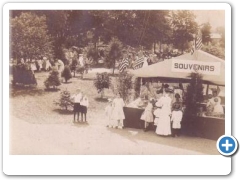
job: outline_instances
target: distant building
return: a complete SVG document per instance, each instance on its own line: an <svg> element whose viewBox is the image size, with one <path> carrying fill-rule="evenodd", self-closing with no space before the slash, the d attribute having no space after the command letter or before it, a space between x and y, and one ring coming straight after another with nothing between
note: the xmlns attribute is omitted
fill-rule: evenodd
<svg viewBox="0 0 240 180"><path fill-rule="evenodd" d="M211 33L210 35L211 41L213 44L217 44L220 43L221 38L221 34L217 33Z"/></svg>

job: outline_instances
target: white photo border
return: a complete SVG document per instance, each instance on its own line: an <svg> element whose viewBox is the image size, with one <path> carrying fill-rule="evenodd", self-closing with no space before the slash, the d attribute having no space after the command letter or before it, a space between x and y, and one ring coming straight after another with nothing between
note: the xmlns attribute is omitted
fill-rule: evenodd
<svg viewBox="0 0 240 180"><path fill-rule="evenodd" d="M166 9L177 10L225 10L225 59L226 59L225 80L226 107L225 114L225 135L231 135L231 6L226 3L8 3L3 6L3 83L3 157L3 172L8 175L228 175L231 171L231 158L220 155L133 155L48 155L9 155L9 79L9 10L64 10L85 10L89 9L93 10L110 9L120 10L125 9L131 9L162 10Z"/></svg>

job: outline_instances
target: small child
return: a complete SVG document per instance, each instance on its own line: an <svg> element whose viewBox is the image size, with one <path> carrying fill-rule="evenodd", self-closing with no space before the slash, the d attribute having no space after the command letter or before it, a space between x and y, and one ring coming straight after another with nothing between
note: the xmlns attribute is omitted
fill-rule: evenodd
<svg viewBox="0 0 240 180"><path fill-rule="evenodd" d="M154 99L150 99L140 119L144 121L145 121L144 127L144 131L148 131L147 130L149 126L149 123L152 123L154 121L153 116L153 107Z"/></svg>
<svg viewBox="0 0 240 180"><path fill-rule="evenodd" d="M177 104L174 104L172 113L171 117L172 125L172 135L173 137L178 136L180 136L181 124L182 119L183 115L182 108L181 110L181 105L179 103L175 103Z"/></svg>
<svg viewBox="0 0 240 180"><path fill-rule="evenodd" d="M107 121L108 119L107 123L107 127L111 127L110 128L114 126L113 123L114 122L111 118L112 114L112 108L113 110L112 103L112 99L108 99L109 104L106 106L105 110L105 114L107 117Z"/></svg>
<svg viewBox="0 0 240 180"><path fill-rule="evenodd" d="M81 115L81 119L83 122L83 116L84 114L84 119L86 123L87 121L87 117L86 119L87 114L87 110L89 106L89 104L88 97L85 95L83 95L83 97L80 102L80 107L81 111L80 109Z"/></svg>

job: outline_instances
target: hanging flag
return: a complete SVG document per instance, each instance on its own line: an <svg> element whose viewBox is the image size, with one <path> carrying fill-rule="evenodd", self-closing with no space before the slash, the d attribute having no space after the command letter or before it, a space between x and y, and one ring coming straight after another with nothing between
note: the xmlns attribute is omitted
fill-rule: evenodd
<svg viewBox="0 0 240 180"><path fill-rule="evenodd" d="M193 42L193 45L191 49L191 54L192 56L195 51L196 50L200 50L201 49L203 44L202 43L202 35L201 30L199 30L197 35L196 36L196 37Z"/></svg>
<svg viewBox="0 0 240 180"><path fill-rule="evenodd" d="M195 50L195 44L194 41L191 49L191 54L192 56Z"/></svg>
<svg viewBox="0 0 240 180"><path fill-rule="evenodd" d="M200 30L199 30L198 34L197 34L195 46L196 46L196 50L200 50L202 46L202 34Z"/></svg>
<svg viewBox="0 0 240 180"><path fill-rule="evenodd" d="M137 58L139 59L135 61L133 65L133 69L138 69L142 67L144 62L144 57L140 57L142 58Z"/></svg>
<svg viewBox="0 0 240 180"><path fill-rule="evenodd" d="M124 72L122 71L126 70L129 65L129 61L128 58L124 58L120 64L119 67L119 72Z"/></svg>

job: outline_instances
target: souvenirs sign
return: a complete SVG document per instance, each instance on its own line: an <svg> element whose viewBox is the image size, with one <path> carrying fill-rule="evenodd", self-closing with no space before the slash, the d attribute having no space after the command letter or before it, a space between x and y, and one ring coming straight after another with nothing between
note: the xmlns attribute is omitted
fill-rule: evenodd
<svg viewBox="0 0 240 180"><path fill-rule="evenodd" d="M188 73L197 72L202 74L213 75L220 75L221 63L219 62L205 62L201 61L187 60L183 60L173 59L172 62L172 66L171 71L174 72L179 72Z"/></svg>

